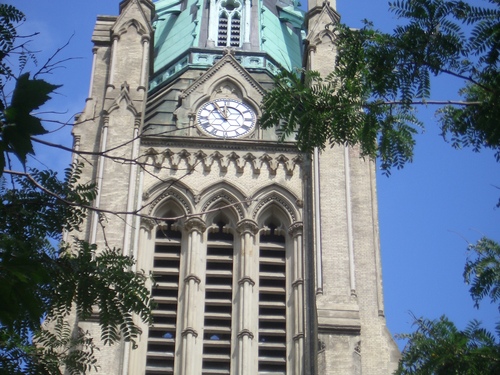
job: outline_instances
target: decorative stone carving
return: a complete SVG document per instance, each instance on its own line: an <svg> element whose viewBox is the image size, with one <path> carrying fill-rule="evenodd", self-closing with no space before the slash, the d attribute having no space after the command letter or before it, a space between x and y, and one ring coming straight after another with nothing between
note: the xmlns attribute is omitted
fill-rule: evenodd
<svg viewBox="0 0 500 375"><path fill-rule="evenodd" d="M239 173L243 173L244 168L244 164L242 167L240 160L240 156L235 153L236 152L231 152L227 157L227 159L233 162L236 167L237 172Z"/></svg>
<svg viewBox="0 0 500 375"><path fill-rule="evenodd" d="M260 210L265 206L273 202L277 202L276 203L287 211L292 219L292 221L296 221L296 217L294 211L285 200L280 197L273 195L272 195L265 198L260 200L260 201L254 210L252 216L253 219L255 219Z"/></svg>
<svg viewBox="0 0 500 375"><path fill-rule="evenodd" d="M128 83L125 80L121 85L121 91L125 91L128 92L130 91L130 87Z"/></svg>
<svg viewBox="0 0 500 375"><path fill-rule="evenodd" d="M157 223L153 220L148 218L141 218L140 223L140 227L143 228L148 231L152 231L156 224Z"/></svg>
<svg viewBox="0 0 500 375"><path fill-rule="evenodd" d="M354 349L355 353L359 354L360 356L361 354L361 341L358 341Z"/></svg>
<svg viewBox="0 0 500 375"><path fill-rule="evenodd" d="M192 280L197 284L199 284L201 283L201 279L198 276L191 274L184 278L184 281L187 283Z"/></svg>
<svg viewBox="0 0 500 375"><path fill-rule="evenodd" d="M151 203L149 206L149 214L151 214L158 203L159 203L169 197L173 197L176 201L177 202L181 204L185 210L186 214L192 214L190 206L181 195L172 190L167 190L160 195L155 199Z"/></svg>
<svg viewBox="0 0 500 375"><path fill-rule="evenodd" d="M294 223L290 225L288 229L288 233L293 237L297 236L298 235L302 235L303 233L303 222L294 222Z"/></svg>
<svg viewBox="0 0 500 375"><path fill-rule="evenodd" d="M221 192L217 194L216 194L209 200L203 205L201 212L206 212L211 205L216 202L220 200L224 200L226 201L234 207L238 213L239 219L243 219L244 215L243 210L240 204L234 204L238 202L232 197L226 193L225 192Z"/></svg>
<svg viewBox="0 0 500 375"><path fill-rule="evenodd" d="M246 336L250 338L251 339L255 338L254 337L253 333L249 330L248 329L244 329L240 331L237 336L240 338Z"/></svg>
<svg viewBox="0 0 500 375"><path fill-rule="evenodd" d="M256 174L259 174L260 172L260 168L257 167L256 161L257 157L250 153L248 153L243 156L243 158L247 164L251 164L249 165L253 168L253 172Z"/></svg>
<svg viewBox="0 0 500 375"><path fill-rule="evenodd" d="M182 336L193 335L191 336L197 337L198 335L197 331L193 328L189 327L182 331Z"/></svg>
<svg viewBox="0 0 500 375"><path fill-rule="evenodd" d="M238 281L238 284L241 285L245 283L248 283L249 285L254 286L255 285L255 281L251 278L247 276L242 278Z"/></svg>
<svg viewBox="0 0 500 375"><path fill-rule="evenodd" d="M265 90L263 88L241 65L232 54L228 53L223 56L220 60L215 63L215 65L202 76L187 89L182 93L183 97L186 97L197 90L199 87L203 85L208 81L227 64L234 68L245 81L248 84L259 92L262 96L265 94Z"/></svg>
<svg viewBox="0 0 500 375"><path fill-rule="evenodd" d="M302 339L304 339L305 335L304 337L304 333L299 333L295 335L294 335L293 339L294 341L298 341Z"/></svg>
<svg viewBox="0 0 500 375"><path fill-rule="evenodd" d="M270 174L275 175L276 173L277 167L277 163L271 156L266 153L260 157L259 158L261 161L260 167L261 169L264 164L267 164L269 169Z"/></svg>
<svg viewBox="0 0 500 375"><path fill-rule="evenodd" d="M244 219L237 224L237 229L240 234L243 234L247 232L252 234L254 235L258 233L259 229L257 224L255 221L248 219Z"/></svg>
<svg viewBox="0 0 500 375"><path fill-rule="evenodd" d="M184 222L184 228L189 232L196 230L197 231L201 233L205 232L206 228L207 229L206 225L204 221L198 217L191 217Z"/></svg>
<svg viewBox="0 0 500 375"><path fill-rule="evenodd" d="M326 348L326 345L324 341L320 340L318 340L318 344L317 349L318 347L318 353L324 352Z"/></svg>

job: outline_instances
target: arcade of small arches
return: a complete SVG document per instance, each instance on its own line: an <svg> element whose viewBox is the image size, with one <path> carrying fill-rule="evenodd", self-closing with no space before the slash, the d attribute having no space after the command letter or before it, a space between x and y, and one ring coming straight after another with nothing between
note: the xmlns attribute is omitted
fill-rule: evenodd
<svg viewBox="0 0 500 375"><path fill-rule="evenodd" d="M152 210L156 217L166 217L165 223L154 225L145 221L142 227L142 247L155 279L152 295L156 305L153 324L149 329L145 374L186 374L190 373L213 374L243 373L242 368L253 369L253 373L271 374L302 373L304 329L303 322L303 259L302 222L297 220L301 213L283 193L270 191L260 200L249 204L239 203L235 195L220 187L203 199L191 197L179 190L164 194ZM196 207L204 207L199 216L186 216ZM202 362L190 360L194 356L202 356ZM181 216L185 219L173 220L167 219Z"/></svg>

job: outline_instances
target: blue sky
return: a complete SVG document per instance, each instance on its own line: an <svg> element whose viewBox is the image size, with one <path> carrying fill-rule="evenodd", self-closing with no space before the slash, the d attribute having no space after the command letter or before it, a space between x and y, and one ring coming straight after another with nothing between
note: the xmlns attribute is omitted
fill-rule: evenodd
<svg viewBox="0 0 500 375"><path fill-rule="evenodd" d="M445 313L462 328L470 319L477 318L492 328L499 315L496 308L485 301L479 310L474 309L462 276L466 253L467 241L473 242L483 235L499 240L500 210L494 207L500 196L500 178L499 167L491 152L474 153L469 150L454 150L439 137L432 108L419 110L426 125L426 132L418 136L414 162L401 170L395 170L389 178L379 174L378 181L379 210L386 314L389 328L393 334L411 331L411 312L417 316L436 318ZM37 58L42 62L56 49L64 44L73 35L69 45L59 56L77 58L66 63L48 79L52 82L64 85L45 110L66 112L57 116L59 120L71 122L72 116L82 110L87 96L91 66L92 46L90 39L97 14L114 15L118 12L118 0L17 0L5 2L15 5L27 14L28 21L23 27L24 33L41 32L32 46L41 52ZM342 21L352 27L361 27L360 19L371 19L377 28L389 30L396 21L388 11L387 0L337 0L337 8L342 17ZM39 151L33 165L40 167L64 168L70 162L70 156L44 149ZM457 98L456 91L460 82L439 80L431 99ZM71 146L70 125L50 137L58 142ZM475 0L478 6L486 2Z"/></svg>

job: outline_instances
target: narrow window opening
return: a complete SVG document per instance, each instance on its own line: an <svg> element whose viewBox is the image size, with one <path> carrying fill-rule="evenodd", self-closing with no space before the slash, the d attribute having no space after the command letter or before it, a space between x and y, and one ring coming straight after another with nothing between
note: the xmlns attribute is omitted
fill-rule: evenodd
<svg viewBox="0 0 500 375"><path fill-rule="evenodd" d="M174 374L175 343L179 284L180 254L181 250L180 243L181 233L176 230L174 221L168 221L167 223L158 227L156 234L156 241L153 265L153 276L155 280L155 285L152 290L152 297L156 305L152 312L153 318L153 323L149 330L145 375L161 374Z"/></svg>
<svg viewBox="0 0 500 375"><path fill-rule="evenodd" d="M208 236L208 241L206 263L204 331L203 340L203 355L202 374L230 374L231 356L232 309L233 303L232 291L233 283L233 235L227 231L227 223L223 220L215 222Z"/></svg>
<svg viewBox="0 0 500 375"><path fill-rule="evenodd" d="M258 370L259 374L286 374L286 262L285 239L278 226L270 222L260 236L259 269L259 309Z"/></svg>

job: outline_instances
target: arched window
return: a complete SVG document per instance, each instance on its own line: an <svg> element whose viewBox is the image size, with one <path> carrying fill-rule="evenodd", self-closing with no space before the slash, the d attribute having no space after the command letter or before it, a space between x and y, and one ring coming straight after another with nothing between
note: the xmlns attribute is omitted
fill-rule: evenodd
<svg viewBox="0 0 500 375"><path fill-rule="evenodd" d="M239 47L241 44L241 27L242 3L237 0L223 0L218 3L218 31L217 46L222 47Z"/></svg>
<svg viewBox="0 0 500 375"><path fill-rule="evenodd" d="M301 374L303 365L303 315L302 222L291 222L290 217L279 204L271 204L254 218L246 218L244 207L226 207L227 202L235 201L228 192L212 191L205 201L217 200L204 208L211 212L205 217L193 216L174 222L169 221L157 227L152 269L155 283L151 293L156 306L153 311L153 324L149 329L145 375L181 373L208 375L238 374L283 375L287 373ZM173 213L167 217L183 216ZM228 199L217 201L222 196Z"/></svg>

